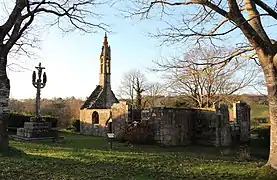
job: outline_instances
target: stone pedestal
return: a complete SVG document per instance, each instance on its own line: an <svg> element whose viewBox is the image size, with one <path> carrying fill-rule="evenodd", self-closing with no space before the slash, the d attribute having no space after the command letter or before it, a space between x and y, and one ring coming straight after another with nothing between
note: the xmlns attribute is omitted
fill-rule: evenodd
<svg viewBox="0 0 277 180"><path fill-rule="evenodd" d="M18 137L27 138L38 138L53 137L57 137L58 133L56 130L52 130L51 127L51 123L43 121L32 121L30 122L25 122L23 128L18 128L17 131L17 135Z"/></svg>

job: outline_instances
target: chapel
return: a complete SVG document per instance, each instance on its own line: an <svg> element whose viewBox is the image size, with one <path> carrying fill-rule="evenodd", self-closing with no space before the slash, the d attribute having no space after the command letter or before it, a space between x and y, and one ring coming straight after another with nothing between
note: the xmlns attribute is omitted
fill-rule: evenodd
<svg viewBox="0 0 277 180"><path fill-rule="evenodd" d="M110 46L108 42L107 34L105 33L104 39L100 56L99 83L91 94L81 107L80 110L81 133L87 133L91 132L91 128L95 125L105 126L111 117L111 106L115 103L119 103L119 102L111 88L111 50Z"/></svg>

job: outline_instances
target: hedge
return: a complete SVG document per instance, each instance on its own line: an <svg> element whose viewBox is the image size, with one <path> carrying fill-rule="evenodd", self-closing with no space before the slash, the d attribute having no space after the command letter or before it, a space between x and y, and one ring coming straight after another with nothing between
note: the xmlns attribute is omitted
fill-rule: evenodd
<svg viewBox="0 0 277 180"><path fill-rule="evenodd" d="M251 144L254 144L260 147L269 147L270 143L270 126L266 125L268 126L263 125L265 126L261 126L254 129L252 129L251 134L257 134L258 138L258 139L254 140L250 140L254 143Z"/></svg>
<svg viewBox="0 0 277 180"><path fill-rule="evenodd" d="M80 120L73 120L72 125L75 131L76 132L80 132Z"/></svg>
<svg viewBox="0 0 277 180"><path fill-rule="evenodd" d="M24 123L30 121L30 117L33 117L31 116L19 114L11 113L10 112L7 123L8 129L11 129L24 127ZM57 127L57 123L58 119L57 118L45 116L46 117L42 117L45 121L50 122L51 122L52 126L50 127L55 128Z"/></svg>

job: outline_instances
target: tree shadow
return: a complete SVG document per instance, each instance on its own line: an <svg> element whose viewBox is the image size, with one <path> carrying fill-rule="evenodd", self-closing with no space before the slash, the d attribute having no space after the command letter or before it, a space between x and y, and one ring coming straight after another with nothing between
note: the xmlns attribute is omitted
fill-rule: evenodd
<svg viewBox="0 0 277 180"><path fill-rule="evenodd" d="M135 179L213 179L256 179L259 172L252 169L249 173L243 174L239 172L224 170L213 170L208 162L201 161L199 162L190 162L190 164L186 164L182 167L177 167L169 168L168 166L173 165L165 162L153 162L148 164L148 162L141 162L140 160L128 159L123 160L115 157L106 158L104 159L100 157L91 156L86 154L77 154L72 151L72 153L69 158L48 157L39 155L33 155L25 154L3 159L1 156L1 162L5 161L5 165L0 170L0 179L58 179ZM268 173L260 177L263 178L270 179L277 178L276 174Z"/></svg>
<svg viewBox="0 0 277 180"><path fill-rule="evenodd" d="M141 145L125 143L114 141L112 147L112 151L122 152L151 153L159 154L168 153L174 153L193 156L196 155L199 157L204 157L214 159L218 159L219 158L232 161L235 160L238 150L237 146L230 148L230 154L222 156L221 150L218 148L209 146L193 145L184 146L166 147L162 147L156 144L152 145ZM103 137L98 137L86 135L82 135L74 133L59 133L66 138L62 142L58 143L54 143L47 141L43 142L35 142L41 144L46 144L49 146L65 148L73 148L77 150L80 149L87 149L99 151L103 151L110 152L110 143L107 138ZM267 159L268 155L267 149L263 149L255 147L250 147L250 152L249 152L254 159L260 159L264 160Z"/></svg>
<svg viewBox="0 0 277 180"><path fill-rule="evenodd" d="M13 147L9 146L7 151L1 152L0 151L0 156L11 157L17 157L25 155L25 152L23 150Z"/></svg>

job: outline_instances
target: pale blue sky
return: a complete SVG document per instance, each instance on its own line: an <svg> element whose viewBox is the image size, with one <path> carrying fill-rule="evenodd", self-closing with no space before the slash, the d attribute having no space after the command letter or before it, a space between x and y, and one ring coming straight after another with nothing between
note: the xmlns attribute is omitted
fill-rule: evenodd
<svg viewBox="0 0 277 180"><path fill-rule="evenodd" d="M36 91L31 82L32 70L41 62L46 69L48 80L46 87L42 91L42 98L63 97L69 97L73 96L83 98L88 97L98 83L99 67L99 57L104 35L104 31L100 31L96 34L85 34L73 33L63 36L57 28L53 28L42 36L41 50L38 51L39 59L27 59L21 65L31 70L25 70L19 68L20 72L9 71L9 77L11 81L11 91L10 96L13 98L35 98ZM111 61L112 74L111 79L112 87L115 92L118 90L123 73L135 68L140 70L146 74L149 81L161 81L156 73L152 73L147 70L147 67L153 67L152 61L161 58L161 52L163 48L159 47L159 41L151 39L145 33L156 29L154 24L149 24L142 22L139 23L134 21L123 19L122 17L112 16L112 12L104 22L111 25L112 34L108 34L108 40L111 47L112 60Z"/></svg>
<svg viewBox="0 0 277 180"><path fill-rule="evenodd" d="M99 67L99 57L103 40L104 31L100 31L96 34L88 34L82 35L78 33L71 33L63 37L61 33L57 28L53 28L40 36L42 40L41 49L37 54L41 57L38 59L22 59L24 67L31 70L22 70L18 72L9 71L9 77L11 81L11 92L10 94L12 98L34 98L36 91L31 82L32 71L41 61L46 70L48 81L46 86L42 91L42 98L63 97L69 97L73 96L83 98L89 96L98 83ZM147 32L154 32L159 28L165 27L163 23L153 20L141 21L137 20L130 20L114 15L117 13L112 9L102 7L97 10L106 14L104 22L111 25L111 29L114 33L108 34L108 40L111 47L112 60L111 61L112 74L111 79L112 87L115 92L118 90L123 73L135 68L140 70L145 73L150 81L162 81L158 74L147 71L147 67L153 67L153 60L157 60L163 57L171 56L178 52L177 47L173 45L160 47L160 41L147 37ZM188 50L185 44L182 51ZM238 39L238 33L232 37Z"/></svg>

